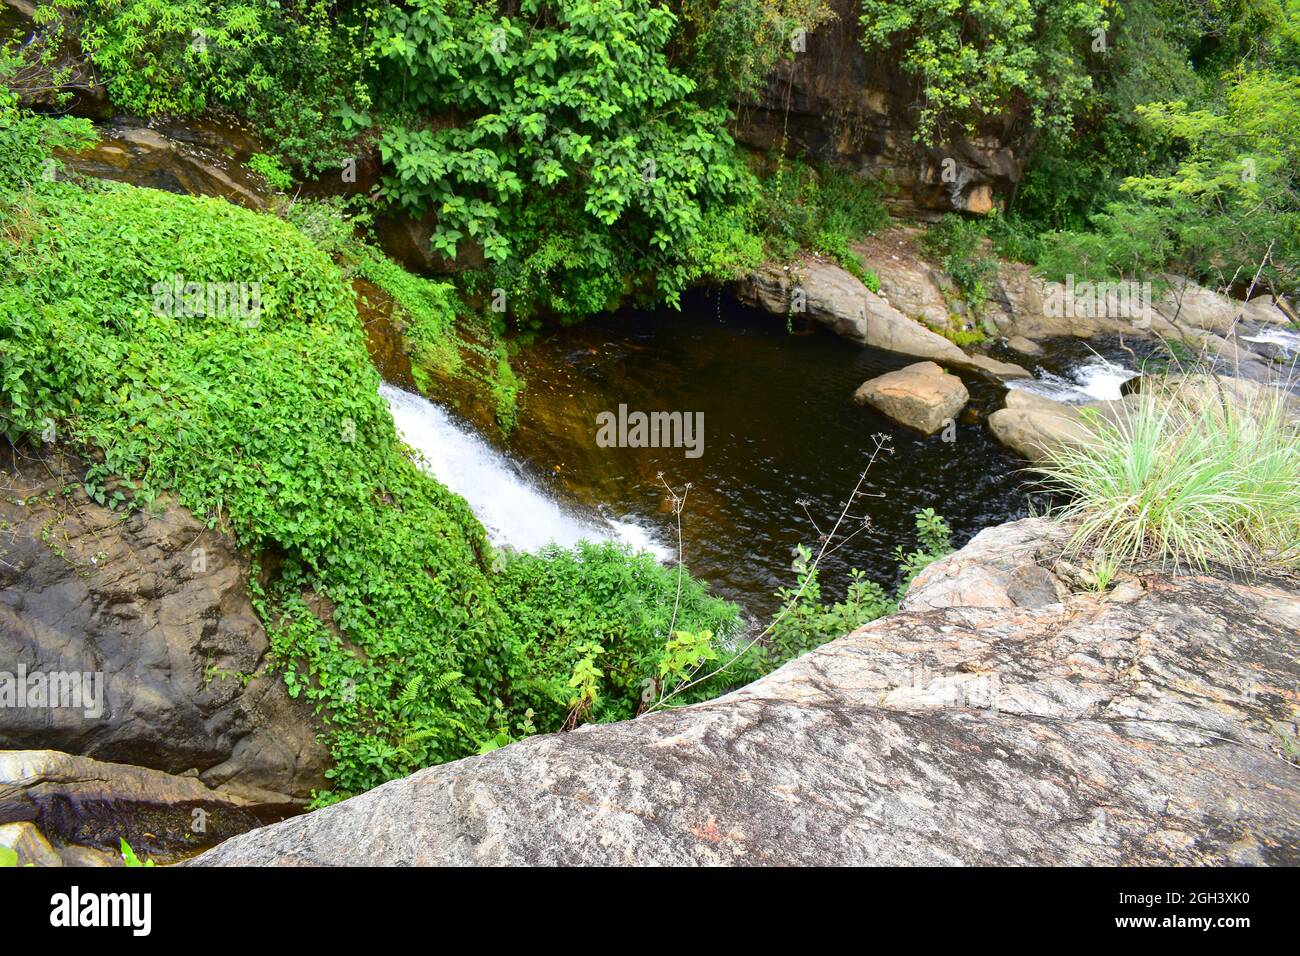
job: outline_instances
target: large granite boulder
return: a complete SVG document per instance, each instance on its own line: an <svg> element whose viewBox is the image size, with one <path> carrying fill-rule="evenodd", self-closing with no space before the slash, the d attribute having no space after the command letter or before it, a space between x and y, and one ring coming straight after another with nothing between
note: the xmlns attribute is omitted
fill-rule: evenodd
<svg viewBox="0 0 1300 956"><path fill-rule="evenodd" d="M969 364L966 354L953 343L900 312L841 267L825 261L809 259L790 267L770 265L762 268L737 284L737 295L745 303L776 315L802 314L857 344L963 367Z"/></svg>
<svg viewBox="0 0 1300 956"><path fill-rule="evenodd" d="M868 380L855 391L853 399L857 404L869 404L893 420L927 435L933 434L954 418L969 401L969 393L959 378L946 372L934 362L921 362Z"/></svg>
<svg viewBox="0 0 1300 956"><path fill-rule="evenodd" d="M1049 568L1054 533L1039 518L983 532L972 544L997 565L985 580L958 581L972 566L969 548L932 567L908 596L908 608L817 649L747 687L718 700L618 723L525 740L489 754L427 769L335 806L236 837L192 861L198 865L498 864L976 864L1300 864L1300 770L1284 756L1299 744L1295 721L1300 593L1277 581L1234 582L1208 575L1133 579L1105 595L1069 592ZM1007 597L954 606L929 589L942 586L951 601L998 590ZM1016 570L1036 566L1038 582L1013 594Z"/></svg>
<svg viewBox="0 0 1300 956"><path fill-rule="evenodd" d="M248 586L249 566L228 535L207 527L185 509L164 500L154 512L117 513L90 500L82 489L80 463L55 452L33 459L7 448L0 462L0 530L0 668L12 683L21 675L85 675L79 706L12 706L0 708L0 749L48 749L177 774L196 771L206 785L236 784L304 798L321 785L329 756L305 701L291 699L271 663L269 640L252 606Z"/></svg>

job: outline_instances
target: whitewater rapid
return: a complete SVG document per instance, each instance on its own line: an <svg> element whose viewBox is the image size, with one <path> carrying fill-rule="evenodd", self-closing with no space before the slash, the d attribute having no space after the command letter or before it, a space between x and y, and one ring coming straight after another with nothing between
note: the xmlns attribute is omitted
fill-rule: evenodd
<svg viewBox="0 0 1300 956"><path fill-rule="evenodd" d="M581 540L622 542L637 550L648 550L664 561L672 552L655 540L650 531L633 521L613 519L564 505L526 475L525 470L451 417L444 409L424 398L384 382L379 393L387 403L401 438L420 454L424 468L449 489L464 498L495 544L531 551L552 543L568 547Z"/></svg>

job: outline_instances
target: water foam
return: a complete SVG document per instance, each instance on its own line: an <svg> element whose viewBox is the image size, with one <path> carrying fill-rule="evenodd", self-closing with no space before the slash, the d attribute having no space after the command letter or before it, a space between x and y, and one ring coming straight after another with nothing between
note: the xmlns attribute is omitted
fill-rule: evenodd
<svg viewBox="0 0 1300 956"><path fill-rule="evenodd" d="M387 402L401 438L421 455L427 471L454 492L464 497L495 545L508 545L520 550L536 550L550 543L568 547L580 541L621 541L636 550L649 550L662 560L672 553L656 541L650 531L632 521L607 519L597 515L586 515L563 505L528 478L521 467L456 421L442 408L422 397L385 383L380 386L380 395Z"/></svg>

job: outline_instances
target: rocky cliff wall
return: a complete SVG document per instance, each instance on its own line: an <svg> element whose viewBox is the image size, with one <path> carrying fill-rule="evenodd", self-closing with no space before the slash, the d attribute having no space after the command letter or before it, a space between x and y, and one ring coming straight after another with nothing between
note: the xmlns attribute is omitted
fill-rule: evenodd
<svg viewBox="0 0 1300 956"><path fill-rule="evenodd" d="M1021 118L1010 113L969 137L941 148L922 147L913 141L918 91L915 78L905 73L886 54L863 51L857 0L830 0L835 17L805 36L805 48L775 70L757 104L741 107L734 131L739 141L756 149L796 152L884 182L889 189L884 198L896 215L933 220L952 211L987 212L1013 189L1022 172ZM943 177L944 159L953 159L947 180Z"/></svg>

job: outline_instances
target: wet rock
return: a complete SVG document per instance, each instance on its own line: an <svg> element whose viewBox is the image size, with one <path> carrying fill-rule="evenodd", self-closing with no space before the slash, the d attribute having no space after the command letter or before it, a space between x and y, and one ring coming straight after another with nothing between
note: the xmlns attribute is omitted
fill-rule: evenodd
<svg viewBox="0 0 1300 956"><path fill-rule="evenodd" d="M283 794L237 786L210 787L196 776L184 776L46 750L0 751L0 825L35 827L52 841L88 852L115 854L123 837L138 851L162 859L184 856L265 823L277 821L300 812L302 804ZM57 854L67 860L62 847Z"/></svg>
<svg viewBox="0 0 1300 956"><path fill-rule="evenodd" d="M238 128L197 120L184 127L155 128L127 123L99 126L100 141L89 149L74 153L59 153L61 160L74 170L84 175L182 194L219 197L254 210L266 209L272 197L264 182L243 165L258 148L251 136Z"/></svg>
<svg viewBox="0 0 1300 956"><path fill-rule="evenodd" d="M1033 374L1021 366L1014 363L1001 361L980 353L969 353L966 358L969 367L986 377L996 381L1005 381L1034 378Z"/></svg>
<svg viewBox="0 0 1300 956"><path fill-rule="evenodd" d="M571 733L532 738L488 754L421 771L338 805L237 837L191 862L198 865L418 864L748 864L1191 865L1300 863L1300 769L1285 760L1276 721L1292 721L1300 675L1295 640L1300 594L1279 584L1234 582L1208 576L1151 577L1130 601L1108 601L1078 593L1041 607L943 606L931 590L928 606L891 615L797 659L764 679L718 700ZM1007 526L1005 540L1036 567L1053 542L1034 543L1040 522ZM959 577L936 566L914 595ZM1015 561L1002 560L997 575L1015 575Z"/></svg>
<svg viewBox="0 0 1300 956"><path fill-rule="evenodd" d="M937 431L954 418L969 401L969 393L959 378L946 372L934 362L922 362L868 380L856 390L852 399L859 404L869 404L893 420L928 435Z"/></svg>
<svg viewBox="0 0 1300 956"><path fill-rule="evenodd" d="M64 865L64 861L37 827L28 822L10 823L0 823L0 846L13 851L17 854L17 862L19 866L60 867Z"/></svg>
<svg viewBox="0 0 1300 956"><path fill-rule="evenodd" d="M1036 357L1040 357L1045 354L1042 347L1029 339L1019 335L1015 335L1007 339L1007 346L1013 350L1027 356Z"/></svg>
<svg viewBox="0 0 1300 956"><path fill-rule="evenodd" d="M1083 407L1095 407L1104 403L1091 403L1087 406L1067 405L1029 391L1012 389L1007 392L1005 406L988 416L988 425L995 437L1018 454L1032 462L1046 461L1058 447L1086 442L1092 433L1082 414Z"/></svg>
<svg viewBox="0 0 1300 956"><path fill-rule="evenodd" d="M207 528L188 511L164 500L156 512L117 513L88 499L81 486L82 467L74 459L52 452L35 459L5 448L0 471L0 662L4 671L89 676L75 705L0 708L0 749L47 748L179 774L195 768L209 786L231 782L302 797L321 785L328 755L304 701L292 701L271 664L269 643L248 596L248 564L228 535Z"/></svg>

